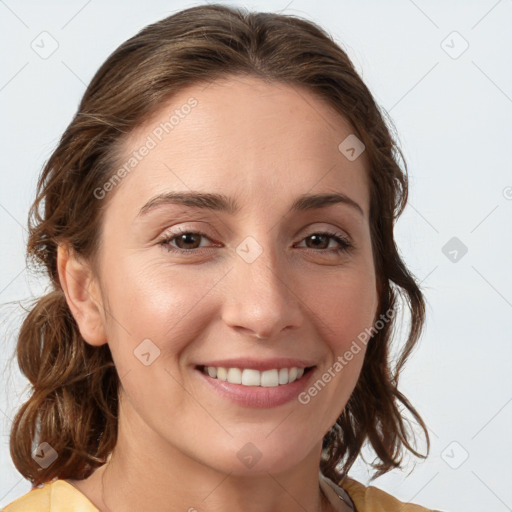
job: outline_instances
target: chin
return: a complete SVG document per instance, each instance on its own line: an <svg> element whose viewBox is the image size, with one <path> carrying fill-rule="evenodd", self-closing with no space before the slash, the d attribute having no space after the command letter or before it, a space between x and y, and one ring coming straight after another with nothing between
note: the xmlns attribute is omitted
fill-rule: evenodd
<svg viewBox="0 0 512 512"><path fill-rule="evenodd" d="M263 441L259 442L236 442L236 449L228 448L216 459L216 466L222 466L217 468L223 472L238 476L274 474L288 471L299 464L308 454L298 448L304 447L304 443L298 443L287 446L276 438L280 448L275 448L272 443Z"/></svg>

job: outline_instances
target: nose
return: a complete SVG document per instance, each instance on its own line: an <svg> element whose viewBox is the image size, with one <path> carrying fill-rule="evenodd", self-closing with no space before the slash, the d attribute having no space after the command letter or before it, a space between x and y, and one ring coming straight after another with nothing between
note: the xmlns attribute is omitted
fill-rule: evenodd
<svg viewBox="0 0 512 512"><path fill-rule="evenodd" d="M244 334L248 334L259 339L275 339L285 330L299 329L303 321L304 300L299 296L300 291L294 290L294 277L289 265L281 255L277 256L275 250L268 249L271 244L266 244L264 249L253 241L252 245L241 245L246 251L242 249L234 254L233 261L233 268L226 277L226 281L223 286L225 295L222 317L225 323L232 328Z"/></svg>

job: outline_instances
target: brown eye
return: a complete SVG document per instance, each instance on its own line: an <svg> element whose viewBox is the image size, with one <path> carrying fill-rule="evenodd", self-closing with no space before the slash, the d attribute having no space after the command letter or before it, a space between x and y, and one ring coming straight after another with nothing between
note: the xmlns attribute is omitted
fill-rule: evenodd
<svg viewBox="0 0 512 512"><path fill-rule="evenodd" d="M183 249L193 249L198 248L198 240L200 242L201 235L194 233L185 233L177 236L173 238L176 242L178 248Z"/></svg>
<svg viewBox="0 0 512 512"><path fill-rule="evenodd" d="M304 238L305 241L310 240L310 243L306 242L307 247L313 250L317 250L321 252L334 252L338 253L346 251L353 248L353 244L348 240L337 233L325 232L320 232L318 233L314 233ZM339 247L335 247L330 250L327 250L331 239L338 243Z"/></svg>
<svg viewBox="0 0 512 512"><path fill-rule="evenodd" d="M187 231L183 230L175 234L172 234L159 242L159 244L166 248L170 252L191 252L202 247L200 247L201 238L205 238L209 240L209 238L203 233L195 231Z"/></svg>
<svg viewBox="0 0 512 512"><path fill-rule="evenodd" d="M324 249L328 248L330 240L331 237L321 234L315 234L307 237L306 240L308 240L312 241L313 247L310 248L317 249Z"/></svg>

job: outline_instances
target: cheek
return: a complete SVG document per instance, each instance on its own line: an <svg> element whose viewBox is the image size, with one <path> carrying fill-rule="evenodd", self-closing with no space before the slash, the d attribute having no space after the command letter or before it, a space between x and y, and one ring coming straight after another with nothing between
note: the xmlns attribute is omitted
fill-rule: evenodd
<svg viewBox="0 0 512 512"><path fill-rule="evenodd" d="M315 314L323 321L318 324L324 326L323 337L328 343L333 351L338 354L344 352L358 336L373 325L378 304L378 298L373 273L369 271L341 274L337 279L333 279L322 288L316 288L316 292L310 297L309 306L314 308Z"/></svg>
<svg viewBox="0 0 512 512"><path fill-rule="evenodd" d="M315 409L313 416L320 418L318 424L312 423L316 430L326 430L333 425L344 409L357 383L363 363L369 337L366 333L373 325L378 299L371 269L359 272L355 271L341 273L325 282L324 287L315 286L315 292L309 296L308 305L312 308L320 338L326 343L326 357L316 378L306 390L298 397L301 404Z"/></svg>
<svg viewBox="0 0 512 512"><path fill-rule="evenodd" d="M183 386L185 378L181 366L176 363L192 341L204 334L207 317L204 307L207 302L207 292L213 285L210 277L189 272L180 272L175 268L165 273L161 265L143 265L127 260L123 264L117 263L109 277L107 294L111 309L107 316L107 333L109 346L123 389L131 404L141 417L154 418L157 409L163 417L169 417L171 411L185 407L190 400Z"/></svg>
<svg viewBox="0 0 512 512"><path fill-rule="evenodd" d="M109 277L108 299L111 310L107 315L107 333L113 356L125 372L140 361L134 357L146 346L158 354L159 364L177 358L190 342L200 336L204 329L208 317L206 309L209 302L208 293L215 285L217 278L209 270L181 271L175 267L165 268L160 261L153 264L129 258L122 262L118 261Z"/></svg>

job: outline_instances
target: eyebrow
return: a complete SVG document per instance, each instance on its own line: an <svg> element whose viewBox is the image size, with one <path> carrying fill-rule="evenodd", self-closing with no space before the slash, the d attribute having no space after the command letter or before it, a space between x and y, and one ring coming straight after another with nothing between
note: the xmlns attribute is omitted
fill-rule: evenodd
<svg viewBox="0 0 512 512"><path fill-rule="evenodd" d="M229 197L223 194L198 192L192 191L185 191L181 192L169 192L157 195L149 200L140 210L137 217L145 216L151 211L165 204L175 204L221 212L226 212L232 215L240 212L240 207L234 198ZM364 217L364 213L359 204L349 197L341 193L324 193L322 194L304 194L296 198L292 204L289 211L304 211L318 209L335 204L344 204L356 210Z"/></svg>

